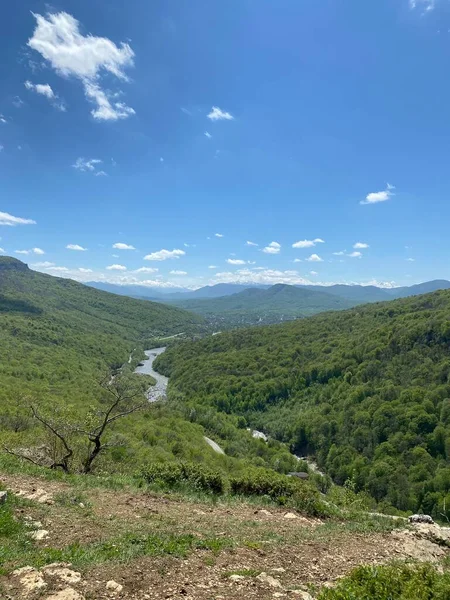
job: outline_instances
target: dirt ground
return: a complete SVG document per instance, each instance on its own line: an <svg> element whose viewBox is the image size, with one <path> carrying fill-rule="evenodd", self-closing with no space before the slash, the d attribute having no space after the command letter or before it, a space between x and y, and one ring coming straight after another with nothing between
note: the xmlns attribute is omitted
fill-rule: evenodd
<svg viewBox="0 0 450 600"><path fill-rule="evenodd" d="M64 483L36 479L31 477L4 475L0 479L11 492L32 500L20 509L21 516L38 523L47 534L41 541L35 542L39 547L64 548L75 542L85 545L113 539L132 532L143 536L158 533L180 535L189 533L200 538L232 540L231 546L216 552L209 550L194 550L185 559L171 556L141 557L127 561L94 564L68 575L73 569L67 565L57 567L55 572L44 568L4 576L0 581L5 598L37 600L90 600L108 598L143 600L160 599L212 600L246 598L301 598L309 600L322 585L331 585L358 565L383 563L392 559L434 561L442 560L450 550L438 537L450 537L450 532L425 528L405 529L382 533L360 532L349 524L324 522L292 513L285 509L250 505L204 504L184 501L143 492L112 491L99 488L78 490Z"/></svg>

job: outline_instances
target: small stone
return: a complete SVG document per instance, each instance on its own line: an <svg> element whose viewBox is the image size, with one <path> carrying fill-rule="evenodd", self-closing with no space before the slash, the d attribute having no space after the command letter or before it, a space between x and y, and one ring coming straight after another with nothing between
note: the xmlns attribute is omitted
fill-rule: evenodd
<svg viewBox="0 0 450 600"><path fill-rule="evenodd" d="M39 541L46 539L49 535L49 531L48 531L44 529L38 529L38 530L31 532L30 535L34 540Z"/></svg>
<svg viewBox="0 0 450 600"><path fill-rule="evenodd" d="M244 576L236 574L232 574L234 575L230 575L229 578L230 580L236 582L241 581L245 579Z"/></svg>
<svg viewBox="0 0 450 600"><path fill-rule="evenodd" d="M123 590L123 586L113 580L109 580L106 584L106 588L107 590L112 591L119 593Z"/></svg>
<svg viewBox="0 0 450 600"><path fill-rule="evenodd" d="M285 519L297 519L298 517L295 513L289 512L290 513L286 513L284 516Z"/></svg>
<svg viewBox="0 0 450 600"><path fill-rule="evenodd" d="M273 595L274 598L277 598L286 597L286 594L281 592L275 592Z"/></svg>
<svg viewBox="0 0 450 600"><path fill-rule="evenodd" d="M46 583L39 572L34 568L30 566L26 566L13 572L13 576L19 577L21 585L25 588L26 592L31 594L35 591L43 590L47 587Z"/></svg>
<svg viewBox="0 0 450 600"><path fill-rule="evenodd" d="M265 515L268 516L272 516L272 513L269 511L265 509L261 509L260 511L259 509L259 514Z"/></svg>
<svg viewBox="0 0 450 600"><path fill-rule="evenodd" d="M85 508L85 506L83 502L80 502L79 505L80 508Z"/></svg>
<svg viewBox="0 0 450 600"><path fill-rule="evenodd" d="M7 491L0 491L0 505L6 503L7 499L8 499L8 495Z"/></svg>
<svg viewBox="0 0 450 600"><path fill-rule="evenodd" d="M285 573L286 570L282 567L277 567L279 568L273 568L272 571L274 572L281 573Z"/></svg>
<svg viewBox="0 0 450 600"><path fill-rule="evenodd" d="M269 575L266 575L268 574L264 572L262 573L256 577L260 582L265 583L272 587L277 588L282 588L282 586L279 580L274 578Z"/></svg>

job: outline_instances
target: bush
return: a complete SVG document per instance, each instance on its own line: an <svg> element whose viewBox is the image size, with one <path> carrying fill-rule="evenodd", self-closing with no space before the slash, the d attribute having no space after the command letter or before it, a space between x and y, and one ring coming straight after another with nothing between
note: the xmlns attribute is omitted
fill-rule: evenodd
<svg viewBox="0 0 450 600"><path fill-rule="evenodd" d="M221 473L217 471L213 471L198 464L181 462L179 463L173 463L153 464L146 467L142 472L144 479L149 483L159 483L170 488L175 487L180 484L187 484L195 489L215 494L222 494L225 489L225 482Z"/></svg>
<svg viewBox="0 0 450 600"><path fill-rule="evenodd" d="M283 499L291 498L301 486L302 484L296 480L279 474L262 469L253 469L240 476L231 478L230 485L232 494L253 495L265 495L276 501L284 504Z"/></svg>
<svg viewBox="0 0 450 600"><path fill-rule="evenodd" d="M439 573L432 565L412 565L398 564L378 567L366 566L360 567L355 570L347 577L341 580L334 589L325 589L319 595L318 600L353 600L357 599L388 600L448 600L450 596L450 573Z"/></svg>

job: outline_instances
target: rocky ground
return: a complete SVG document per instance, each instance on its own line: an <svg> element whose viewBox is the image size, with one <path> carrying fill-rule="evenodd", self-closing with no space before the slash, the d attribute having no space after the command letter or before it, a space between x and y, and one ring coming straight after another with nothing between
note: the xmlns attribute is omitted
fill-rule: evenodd
<svg viewBox="0 0 450 600"><path fill-rule="evenodd" d="M187 599L212 600L245 598L300 598L310 600L323 585L331 585L357 565L382 563L395 559L440 562L449 554L450 529L429 525L399 528L380 527L369 522L359 523L324 522L281 509L245 504L205 504L137 491L113 491L102 488L79 489L65 483L42 480L30 477L5 475L0 478L11 494L19 496L25 502L16 508L18 517L30 525L30 536L37 551L27 565L20 559L3 566L7 574L0 579L0 597L7 599L51 600L136 599ZM113 548L129 533L138 536L192 536L196 539L218 541L192 548L181 557L170 549L151 555L135 555L132 545L116 556ZM72 550L73 562L50 562L49 557L57 552L76 547L95 547L101 541L111 546L110 558L91 553L88 560Z"/></svg>

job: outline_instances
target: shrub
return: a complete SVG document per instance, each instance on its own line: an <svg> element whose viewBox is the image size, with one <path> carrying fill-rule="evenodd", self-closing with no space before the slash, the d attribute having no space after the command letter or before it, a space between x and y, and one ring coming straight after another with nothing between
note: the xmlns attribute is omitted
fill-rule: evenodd
<svg viewBox="0 0 450 600"><path fill-rule="evenodd" d="M198 464L181 462L179 463L171 463L153 464L148 466L142 471L142 475L148 483L159 483L170 488L175 487L180 484L187 484L195 489L216 494L222 494L225 489L225 480L220 472L211 470Z"/></svg>
<svg viewBox="0 0 450 600"><path fill-rule="evenodd" d="M427 564L423 565L416 564L412 565L395 564L384 566L365 566L357 568L347 577L341 580L334 589L325 589L319 595L318 600L353 600L357 599L390 600L447 600L450 596L450 573L440 573L432 566Z"/></svg>
<svg viewBox="0 0 450 600"><path fill-rule="evenodd" d="M284 500L292 497L302 484L291 478L272 472L262 469L253 469L248 471L244 474L230 479L230 485L232 494L252 495L265 495L281 503L285 503Z"/></svg>

